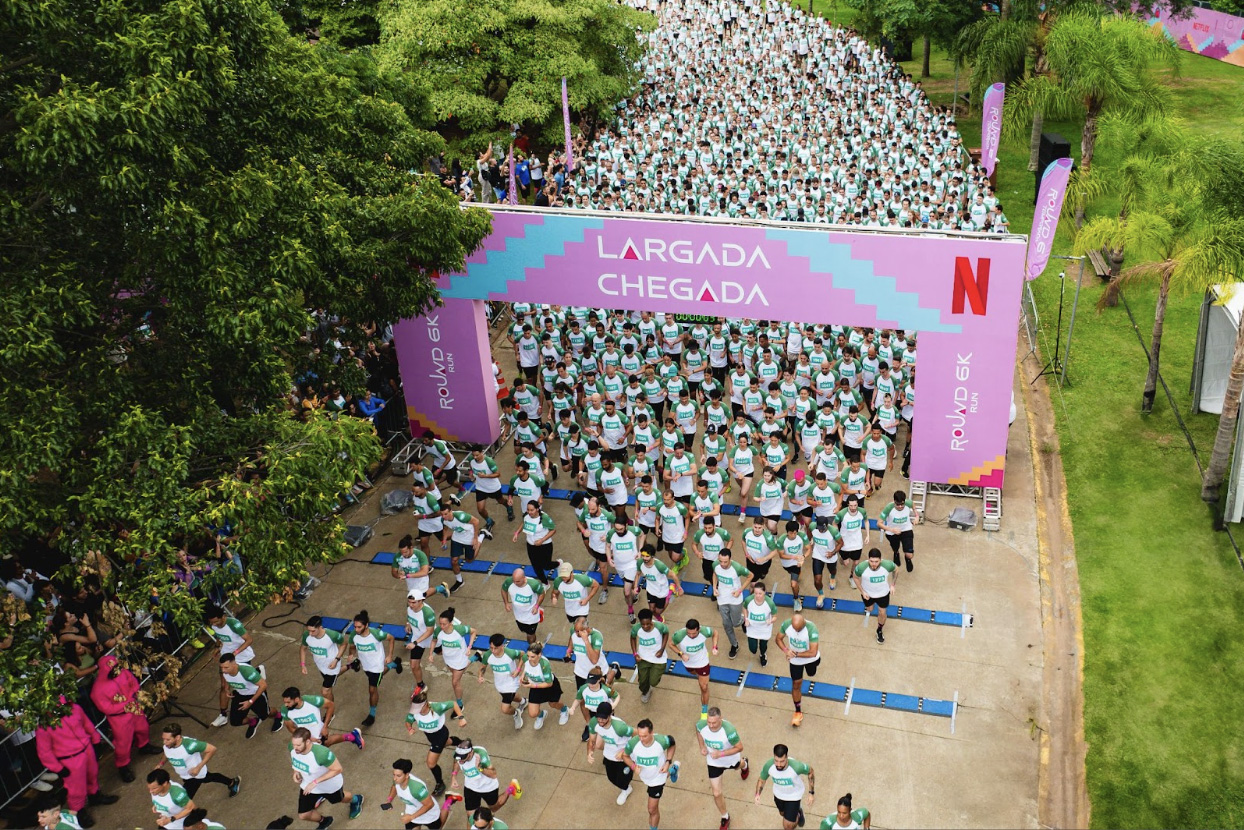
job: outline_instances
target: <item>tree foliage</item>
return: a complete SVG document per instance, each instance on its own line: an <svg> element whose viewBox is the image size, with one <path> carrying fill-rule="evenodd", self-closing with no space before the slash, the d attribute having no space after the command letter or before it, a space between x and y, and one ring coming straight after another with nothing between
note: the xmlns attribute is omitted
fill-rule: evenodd
<svg viewBox="0 0 1244 830"><path fill-rule="evenodd" d="M259 0L120 0L109 2L16 0L0 10L6 37L0 47L0 264L4 271L0 335L0 547L6 553L43 538L81 563L89 558L126 606L184 624L197 620L200 606L176 574L186 547L210 526L232 526L246 582L220 567L206 578L259 604L305 572L305 564L341 555L341 526L330 511L337 497L380 452L370 423L349 418L292 417L282 401L293 380L308 373L357 389L362 377L351 361L332 362L308 335L317 309L348 320L330 334L351 340L354 322L385 322L417 313L436 301L430 271L458 269L488 231L487 215L466 211L432 178L412 174L442 142L418 126L420 100L364 56L345 56L292 39L272 8ZM48 667L16 648L0 653L5 695L18 683L49 689L55 684L18 676Z"/></svg>
<svg viewBox="0 0 1244 830"><path fill-rule="evenodd" d="M483 149L492 140L508 141L514 124L553 144L562 134L560 78L567 77L572 111L591 122L608 120L618 103L634 93L641 78L638 67L643 48L635 31L651 28L655 18L612 0L480 0L466 4L453 0L422 0L416 3L401 3L381 12L381 42L378 52L382 65L402 69L409 81L428 90L435 122L448 139L468 149Z"/></svg>

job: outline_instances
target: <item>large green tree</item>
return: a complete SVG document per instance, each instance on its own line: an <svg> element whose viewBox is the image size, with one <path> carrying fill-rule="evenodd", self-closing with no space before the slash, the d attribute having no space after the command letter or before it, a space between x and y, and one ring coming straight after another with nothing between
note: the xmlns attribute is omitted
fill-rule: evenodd
<svg viewBox="0 0 1244 830"><path fill-rule="evenodd" d="M420 102L363 56L349 60L291 37L272 7L261 0L119 0L102 5L86 0L16 0L0 7L0 120L0 266L4 272L0 306L0 551L9 553L37 538L74 561L64 577L94 570L131 610L152 608L187 631L202 609L175 572L209 526L231 526L246 575L219 567L206 579L246 604L259 605L305 573L306 563L336 559L343 551L336 499L380 453L370 422L318 414L294 417L284 399L294 379L310 373L352 391L363 381L355 360L319 348L335 339L362 341L357 323L383 323L418 312L437 300L429 272L458 269L488 231L486 214L461 210L453 197L431 178L412 174L442 142L415 122ZM21 618L0 619L0 636L13 632L15 646L0 652L0 705L33 718L54 718L57 681ZM317 320L338 320L323 339L308 336Z"/></svg>
<svg viewBox="0 0 1244 830"><path fill-rule="evenodd" d="M552 145L562 136L560 78L568 78L570 104L576 116L592 125L608 121L619 102L634 94L641 79L638 64L644 48L635 33L653 27L656 18L611 0L476 0L467 4L456 0L424 0L396 4L381 11L381 44L378 50L382 64L402 69L411 83L427 88L438 128L454 144L468 150L481 150L494 140L508 142L514 124Z"/></svg>

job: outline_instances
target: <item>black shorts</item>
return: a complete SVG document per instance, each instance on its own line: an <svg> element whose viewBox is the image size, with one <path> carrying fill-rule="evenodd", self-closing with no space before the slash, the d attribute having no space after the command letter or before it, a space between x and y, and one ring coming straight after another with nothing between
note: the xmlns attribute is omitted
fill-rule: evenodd
<svg viewBox="0 0 1244 830"><path fill-rule="evenodd" d="M575 623L578 619L586 619L589 615L586 613L573 615L566 613L566 618L571 630L573 630Z"/></svg>
<svg viewBox="0 0 1244 830"><path fill-rule="evenodd" d="M801 575L801 567L797 566L793 567L788 567L784 566L783 569L788 573L791 580L798 580Z"/></svg>
<svg viewBox="0 0 1244 830"><path fill-rule="evenodd" d="M339 674L327 675L321 672L322 682L322 688L330 689L334 687Z"/></svg>
<svg viewBox="0 0 1244 830"><path fill-rule="evenodd" d="M734 764L728 767L713 766L711 765L707 766L708 778L711 780L719 778L728 770L734 770L740 768L740 762L736 761Z"/></svg>
<svg viewBox="0 0 1244 830"><path fill-rule="evenodd" d="M781 520L781 513L777 514L761 514L763 518L767 521L773 522L775 524Z"/></svg>
<svg viewBox="0 0 1244 830"><path fill-rule="evenodd" d="M555 703L561 700L563 694L559 679L555 678L552 686L544 688L534 688L530 689L528 699L530 704L542 704Z"/></svg>
<svg viewBox="0 0 1244 830"><path fill-rule="evenodd" d="M861 460L862 454L862 447L852 447L843 443L841 448L845 458L848 462L855 460Z"/></svg>
<svg viewBox="0 0 1244 830"><path fill-rule="evenodd" d="M646 592L649 604L658 611L662 611L665 609L668 602L668 595L664 597L654 597L651 592Z"/></svg>
<svg viewBox="0 0 1244 830"><path fill-rule="evenodd" d="M680 542L668 542L663 540L658 540L657 551L665 551L671 553L677 553L681 554L684 550L685 540Z"/></svg>
<svg viewBox="0 0 1244 830"><path fill-rule="evenodd" d="M656 786L647 786L647 792L648 798L658 800L662 797L665 785L663 784Z"/></svg>
<svg viewBox="0 0 1244 830"><path fill-rule="evenodd" d="M298 805L297 810L299 814L314 811L321 802L327 802L333 804L340 803L344 797L344 788L340 788L332 793L322 794L312 793L308 794L299 792Z"/></svg>
<svg viewBox="0 0 1244 830"><path fill-rule="evenodd" d="M914 554L914 533L911 529L892 535L886 536L893 553L898 553L901 547L902 551L907 554Z"/></svg>
<svg viewBox="0 0 1244 830"><path fill-rule="evenodd" d="M418 537L420 540L431 537L440 537L444 530L430 531L419 529L418 532Z"/></svg>
<svg viewBox="0 0 1244 830"><path fill-rule="evenodd" d="M425 653L425 646L415 644L409 652L411 662L417 662L421 660Z"/></svg>
<svg viewBox="0 0 1244 830"><path fill-rule="evenodd" d="M457 483L459 476L459 472L456 466L454 469L442 470L441 477L444 482L449 485L454 485Z"/></svg>
<svg viewBox="0 0 1244 830"><path fill-rule="evenodd" d="M800 801L788 801L774 797L773 801L779 812L784 820L792 823L797 822L801 809Z"/></svg>
<svg viewBox="0 0 1244 830"><path fill-rule="evenodd" d="M850 560L858 562L860 560L862 553L862 548L851 550L843 549L839 551L840 558L844 560Z"/></svg>
<svg viewBox="0 0 1244 830"><path fill-rule="evenodd" d="M809 677L814 677L819 667L820 660L819 655L813 662L805 664L789 664L789 671L791 679L796 682L802 680L805 674Z"/></svg>
<svg viewBox="0 0 1244 830"><path fill-rule="evenodd" d="M442 753L446 746L450 736L448 725L446 722L438 731L431 733L424 733L429 742L429 753L438 754Z"/></svg>
<svg viewBox="0 0 1244 830"><path fill-rule="evenodd" d="M464 806L468 814L471 814L481 806L486 806L491 809L498 803L499 799L500 788L499 785L497 789L483 793L477 792L468 788L463 788Z"/></svg>
<svg viewBox="0 0 1244 830"><path fill-rule="evenodd" d="M598 562L605 562L607 559L607 552L599 552L589 547L588 551L593 558Z"/></svg>
<svg viewBox="0 0 1244 830"><path fill-rule="evenodd" d="M262 721L270 714L266 693L259 695L254 704L247 709L240 708L242 703L250 699L250 695L245 695L234 690L231 696L229 710L229 721L232 726L243 726L249 717L255 717Z"/></svg>
<svg viewBox="0 0 1244 830"><path fill-rule="evenodd" d="M680 503L686 505L690 505L691 501L691 495L686 495L684 496L675 496L674 499L676 503Z"/></svg>
<svg viewBox="0 0 1244 830"><path fill-rule="evenodd" d="M791 509L792 518L806 517L811 518L812 512L811 506L806 506L798 510Z"/></svg>
<svg viewBox="0 0 1244 830"><path fill-rule="evenodd" d="M831 570L831 575L835 575L838 562L828 563L818 559L812 559L812 571L815 576L820 576L827 567Z"/></svg>
<svg viewBox="0 0 1244 830"><path fill-rule="evenodd" d="M470 562L474 560L475 556L475 549L471 544L454 541L451 541L450 553L451 559L463 560Z"/></svg>
<svg viewBox="0 0 1244 830"><path fill-rule="evenodd" d="M890 595L888 594L882 597L865 597L864 604L866 609L871 608L874 604L883 609L888 608L890 601Z"/></svg>
<svg viewBox="0 0 1244 830"><path fill-rule="evenodd" d="M444 817L443 815L431 822L422 823L414 821L409 822L404 825L405 830L420 830L421 827L427 830L442 830Z"/></svg>
<svg viewBox="0 0 1244 830"><path fill-rule="evenodd" d="M493 492L482 492L478 489L474 489L475 497L477 504L491 499L496 501L501 504L504 504L506 500L506 495L500 490Z"/></svg>
<svg viewBox="0 0 1244 830"><path fill-rule="evenodd" d="M517 695L517 692L505 692L500 694L502 703L506 705L512 705Z"/></svg>
<svg viewBox="0 0 1244 830"><path fill-rule="evenodd" d="M884 478L886 471L885 469L877 470L868 467L868 473L875 479L880 480Z"/></svg>
<svg viewBox="0 0 1244 830"><path fill-rule="evenodd" d="M378 687L380 683L384 672L373 672L363 671L367 678L369 687Z"/></svg>
<svg viewBox="0 0 1244 830"><path fill-rule="evenodd" d="M746 567L753 576L753 581L760 581L766 578L772 563L772 559L763 563L756 563L749 559L746 559Z"/></svg>
<svg viewBox="0 0 1244 830"><path fill-rule="evenodd" d="M538 623L527 623L517 622L516 624L520 631L526 635L533 636L536 634L538 627Z"/></svg>

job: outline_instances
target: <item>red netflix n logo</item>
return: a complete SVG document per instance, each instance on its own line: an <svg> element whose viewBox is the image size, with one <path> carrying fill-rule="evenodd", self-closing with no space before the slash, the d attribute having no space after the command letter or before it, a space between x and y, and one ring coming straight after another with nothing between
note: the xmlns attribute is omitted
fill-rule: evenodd
<svg viewBox="0 0 1244 830"><path fill-rule="evenodd" d="M964 314L965 296L974 315L986 316L990 263L989 258L978 258L975 275L968 257L957 257L955 263L952 305L952 314Z"/></svg>

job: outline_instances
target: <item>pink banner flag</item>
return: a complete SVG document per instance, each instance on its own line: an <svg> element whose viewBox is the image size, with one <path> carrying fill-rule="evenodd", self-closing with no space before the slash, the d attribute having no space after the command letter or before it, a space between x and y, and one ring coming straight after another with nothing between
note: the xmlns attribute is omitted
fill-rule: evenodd
<svg viewBox="0 0 1244 830"><path fill-rule="evenodd" d="M1050 163L1042 175L1027 255L1026 279L1033 280L1043 272L1050 256L1073 162L1071 158L1061 158Z"/></svg>
<svg viewBox="0 0 1244 830"><path fill-rule="evenodd" d="M563 76L561 84L562 103L564 127L566 173L572 173L574 168L572 150L571 127L568 99L567 80Z"/></svg>
<svg viewBox="0 0 1244 830"><path fill-rule="evenodd" d="M511 145L507 153L508 175L508 203L513 206L518 204L513 147Z"/></svg>
<svg viewBox="0 0 1244 830"><path fill-rule="evenodd" d="M992 176L995 168L1000 141L1005 91L1005 83L994 83L984 94L983 104L981 160L988 175Z"/></svg>

